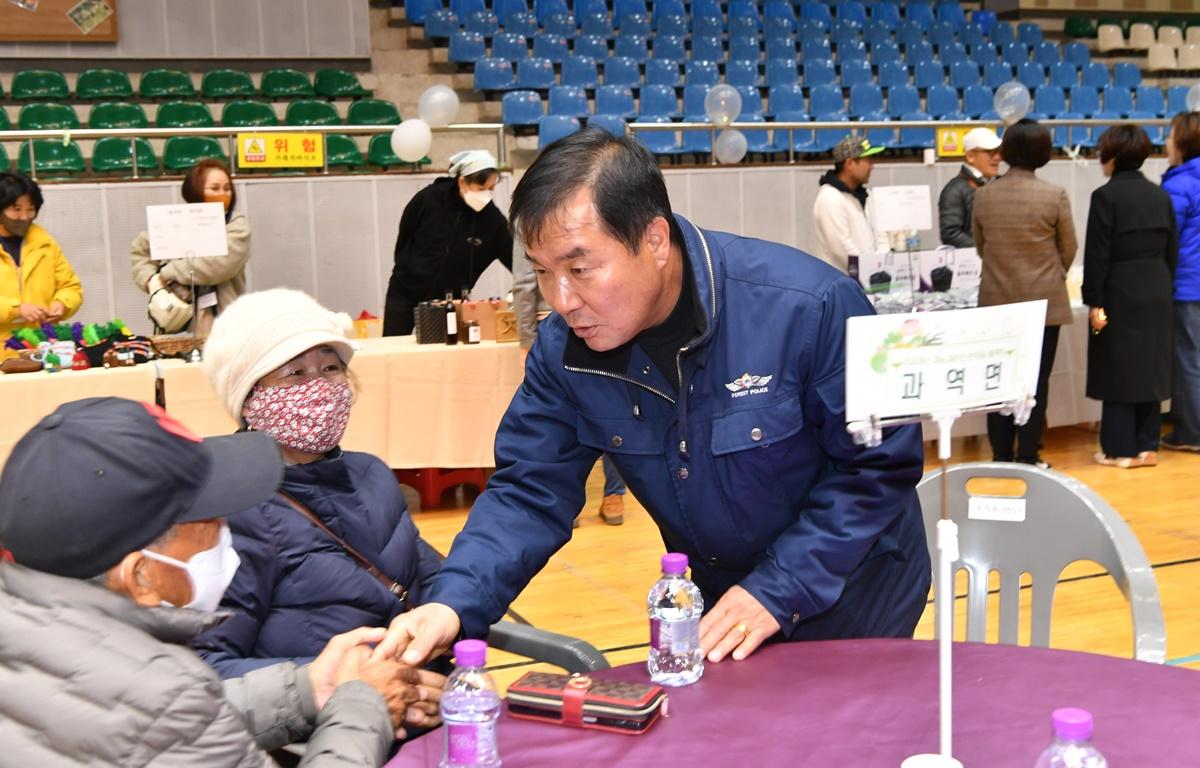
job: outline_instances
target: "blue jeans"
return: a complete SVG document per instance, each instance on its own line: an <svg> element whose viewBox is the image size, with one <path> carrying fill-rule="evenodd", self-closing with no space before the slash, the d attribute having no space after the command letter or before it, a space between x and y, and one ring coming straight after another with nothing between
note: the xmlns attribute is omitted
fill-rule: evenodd
<svg viewBox="0 0 1200 768"><path fill-rule="evenodd" d="M1200 445L1200 302L1175 302L1174 355L1172 398L1172 416L1174 424L1172 442L1190 445Z"/></svg>
<svg viewBox="0 0 1200 768"><path fill-rule="evenodd" d="M602 454L602 466L604 474L604 496L617 495L624 495L626 491L626 487L615 465L607 454Z"/></svg>

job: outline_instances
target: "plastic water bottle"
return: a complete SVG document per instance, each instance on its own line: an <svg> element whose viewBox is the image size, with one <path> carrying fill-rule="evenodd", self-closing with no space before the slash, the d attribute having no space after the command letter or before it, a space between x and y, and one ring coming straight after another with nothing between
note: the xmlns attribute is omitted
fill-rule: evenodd
<svg viewBox="0 0 1200 768"><path fill-rule="evenodd" d="M1054 742L1041 754L1034 768L1107 768L1107 761L1091 742L1093 727L1093 716L1086 710L1075 708L1061 708L1053 711L1052 716Z"/></svg>
<svg viewBox="0 0 1200 768"><path fill-rule="evenodd" d="M703 609L703 598L698 588L685 576L688 566L687 554L669 553L662 557L662 578L655 583L648 595L647 602L650 624L650 647L647 667L652 681L664 686L682 686L696 682L704 672L704 658L699 646L699 625Z"/></svg>
<svg viewBox="0 0 1200 768"><path fill-rule="evenodd" d="M456 668L445 684L440 710L444 724L444 749L440 768L460 768L475 767L498 768L501 764L497 746L496 724L500 709L500 700L493 680L484 668L488 644L480 640L462 640L454 645Z"/></svg>

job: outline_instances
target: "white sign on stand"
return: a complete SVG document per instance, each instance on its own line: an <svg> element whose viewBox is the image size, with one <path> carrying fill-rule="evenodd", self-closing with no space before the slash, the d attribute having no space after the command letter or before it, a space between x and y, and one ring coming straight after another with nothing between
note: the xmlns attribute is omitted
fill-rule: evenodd
<svg viewBox="0 0 1200 768"><path fill-rule="evenodd" d="M933 229L932 207L930 189L927 185L902 185L898 186L871 187L868 205L872 208L874 228L879 232L902 232L911 230L924 231Z"/></svg>
<svg viewBox="0 0 1200 768"><path fill-rule="evenodd" d="M223 256L229 254L226 233L225 210L221 203L199 203L179 205L155 205L146 207L151 257L155 260L163 260L196 257Z"/></svg>

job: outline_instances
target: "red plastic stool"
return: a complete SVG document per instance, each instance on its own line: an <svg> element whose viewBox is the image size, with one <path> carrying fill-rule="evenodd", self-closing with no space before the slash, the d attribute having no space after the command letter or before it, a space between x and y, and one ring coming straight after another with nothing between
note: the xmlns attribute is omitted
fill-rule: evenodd
<svg viewBox="0 0 1200 768"><path fill-rule="evenodd" d="M422 469L395 469L394 473L398 482L415 488L420 496L422 509L433 508L440 505L441 497L445 491L458 485L470 485L482 491L486 484L485 472L483 468L448 469L434 468L424 468Z"/></svg>

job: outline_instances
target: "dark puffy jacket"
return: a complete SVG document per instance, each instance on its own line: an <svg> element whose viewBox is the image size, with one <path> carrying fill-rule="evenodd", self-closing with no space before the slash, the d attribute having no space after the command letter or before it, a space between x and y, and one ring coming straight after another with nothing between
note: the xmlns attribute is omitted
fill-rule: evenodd
<svg viewBox="0 0 1200 768"><path fill-rule="evenodd" d="M1178 265L1175 275L1175 301L1200 302L1200 158L1195 158L1187 162L1167 170L1164 175L1162 185L1171 197L1176 216L1179 241L1179 252Z"/></svg>
<svg viewBox="0 0 1200 768"><path fill-rule="evenodd" d="M940 240L943 244L961 248L975 247L972 232L972 217L976 187L965 165L956 176L947 183L940 194L938 203Z"/></svg>
<svg viewBox="0 0 1200 768"><path fill-rule="evenodd" d="M331 636L362 626L385 626L401 609L400 603L382 584L352 560L334 541L279 497L228 518L241 564L220 606L235 613L229 620L196 638L195 650L225 678L242 675L249 670L286 660L305 663L319 653ZM327 458L308 464L288 465L281 487L316 513L324 523L383 572L406 587L414 605L421 603L440 562L437 553L420 538L394 475L378 457L335 449Z"/></svg>

